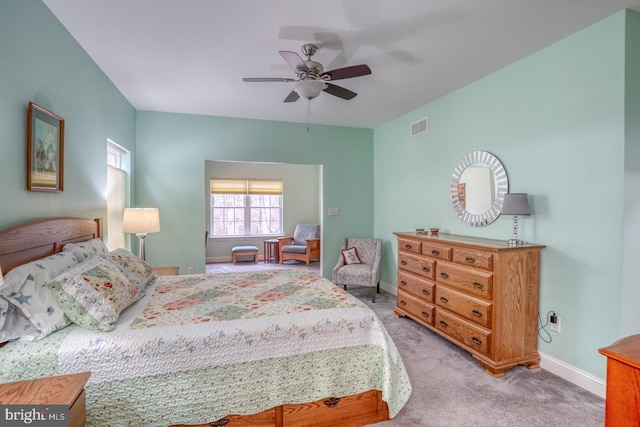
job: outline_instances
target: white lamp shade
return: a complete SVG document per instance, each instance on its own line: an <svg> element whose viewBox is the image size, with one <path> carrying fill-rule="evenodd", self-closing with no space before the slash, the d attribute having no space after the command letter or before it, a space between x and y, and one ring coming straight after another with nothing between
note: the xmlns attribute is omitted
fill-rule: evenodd
<svg viewBox="0 0 640 427"><path fill-rule="evenodd" d="M319 96L320 92L326 88L326 85L324 81L311 79L309 80L303 80L297 83L294 89L301 97L307 99L311 99L315 98Z"/></svg>
<svg viewBox="0 0 640 427"><path fill-rule="evenodd" d="M159 212L157 208L127 208L124 210L123 223L123 233L152 233L159 232L160 230Z"/></svg>
<svg viewBox="0 0 640 427"><path fill-rule="evenodd" d="M508 193L504 195L503 205L501 213L508 215L530 215L530 209L528 199L528 195L525 193Z"/></svg>

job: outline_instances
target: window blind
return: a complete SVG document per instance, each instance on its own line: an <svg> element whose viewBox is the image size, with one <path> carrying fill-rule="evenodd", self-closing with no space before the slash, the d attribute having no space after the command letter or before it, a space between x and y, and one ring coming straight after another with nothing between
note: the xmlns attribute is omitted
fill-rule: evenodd
<svg viewBox="0 0 640 427"><path fill-rule="evenodd" d="M210 188L212 194L242 194L265 195L282 195L283 191L283 184L282 180L264 179L238 179L210 178Z"/></svg>

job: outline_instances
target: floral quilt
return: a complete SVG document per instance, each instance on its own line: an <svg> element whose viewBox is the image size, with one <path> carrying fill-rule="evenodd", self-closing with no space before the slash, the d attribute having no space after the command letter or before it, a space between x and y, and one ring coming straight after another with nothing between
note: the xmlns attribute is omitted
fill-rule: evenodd
<svg viewBox="0 0 640 427"><path fill-rule="evenodd" d="M92 371L86 390L88 425L101 426L111 425L162 426L179 423L195 424L213 421L229 414L252 414L286 403L304 403L331 396L345 396L373 389L381 390L393 418L404 405L412 390L405 368L392 340L375 314L364 304L321 276L301 270L276 270L263 272L159 277L149 288L145 297L124 312L112 332L91 331L72 325L36 342L18 341L9 343L0 350L0 381L6 382L57 374Z"/></svg>

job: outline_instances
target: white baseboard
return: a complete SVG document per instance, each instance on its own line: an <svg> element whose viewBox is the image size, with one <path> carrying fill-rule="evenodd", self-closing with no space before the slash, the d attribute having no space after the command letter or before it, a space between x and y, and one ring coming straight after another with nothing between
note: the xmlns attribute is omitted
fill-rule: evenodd
<svg viewBox="0 0 640 427"><path fill-rule="evenodd" d="M540 353L541 360L540 363L540 367L568 381L597 395L604 399L606 394L606 382L603 380L562 361L546 354Z"/></svg>

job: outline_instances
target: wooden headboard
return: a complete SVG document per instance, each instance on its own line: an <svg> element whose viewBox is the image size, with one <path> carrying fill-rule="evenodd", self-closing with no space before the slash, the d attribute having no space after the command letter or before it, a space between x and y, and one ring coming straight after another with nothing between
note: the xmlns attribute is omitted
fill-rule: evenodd
<svg viewBox="0 0 640 427"><path fill-rule="evenodd" d="M69 217L56 217L32 221L1 230L0 231L0 264L3 274L20 265L41 258L60 252L66 243L80 242L103 237L102 219L98 218L93 220Z"/></svg>

